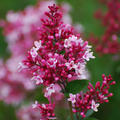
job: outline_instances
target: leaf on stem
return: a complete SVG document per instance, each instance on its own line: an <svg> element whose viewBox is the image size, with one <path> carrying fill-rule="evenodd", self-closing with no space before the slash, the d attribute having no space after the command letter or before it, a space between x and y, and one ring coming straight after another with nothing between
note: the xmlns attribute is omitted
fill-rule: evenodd
<svg viewBox="0 0 120 120"><path fill-rule="evenodd" d="M66 94L65 92L66 95L70 93L74 94L78 93L83 90L83 89L87 87L89 81L85 79L81 80L75 80L68 83L65 89L66 89Z"/></svg>

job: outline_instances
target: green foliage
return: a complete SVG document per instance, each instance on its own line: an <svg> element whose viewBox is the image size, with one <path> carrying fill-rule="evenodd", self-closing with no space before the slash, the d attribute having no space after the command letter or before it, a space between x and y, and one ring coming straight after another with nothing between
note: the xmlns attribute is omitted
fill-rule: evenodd
<svg viewBox="0 0 120 120"><path fill-rule="evenodd" d="M55 114L56 112L56 117L60 119L58 120L66 120L67 118L66 114L67 116L69 113L65 108L58 106L57 108L56 106Z"/></svg>
<svg viewBox="0 0 120 120"><path fill-rule="evenodd" d="M65 88L67 93L71 93L75 94L80 92L82 90L87 87L88 83L88 80L83 80L85 79L81 80L76 80L72 81L67 84L66 88Z"/></svg>
<svg viewBox="0 0 120 120"><path fill-rule="evenodd" d="M0 0L0 18L5 18L6 14L9 10L15 11L22 10L28 5L32 5L36 3L37 0L21 0L23 1L19 0Z"/></svg>
<svg viewBox="0 0 120 120"><path fill-rule="evenodd" d="M61 51L60 54L65 54L65 51Z"/></svg>
<svg viewBox="0 0 120 120"><path fill-rule="evenodd" d="M44 97L43 89L42 85L41 87L38 87L35 91L35 92L31 94L35 96L32 97L32 101L35 101L36 100L40 103L49 103L47 98Z"/></svg>
<svg viewBox="0 0 120 120"><path fill-rule="evenodd" d="M87 117L89 117L95 112L91 109L87 111L86 116Z"/></svg>
<svg viewBox="0 0 120 120"><path fill-rule="evenodd" d="M10 106L12 105L7 105L2 102L0 102L0 120L17 120L15 115L15 111L14 107Z"/></svg>
<svg viewBox="0 0 120 120"><path fill-rule="evenodd" d="M78 120L76 117L75 113L74 116L73 114L74 120ZM67 119L67 120L71 120L70 115Z"/></svg>
<svg viewBox="0 0 120 120"><path fill-rule="evenodd" d="M87 118L84 120L98 120L95 118Z"/></svg>
<svg viewBox="0 0 120 120"><path fill-rule="evenodd" d="M4 40L4 37L2 35L2 29L0 27L0 57L3 59L7 59L10 55L10 54L7 48L7 44Z"/></svg>

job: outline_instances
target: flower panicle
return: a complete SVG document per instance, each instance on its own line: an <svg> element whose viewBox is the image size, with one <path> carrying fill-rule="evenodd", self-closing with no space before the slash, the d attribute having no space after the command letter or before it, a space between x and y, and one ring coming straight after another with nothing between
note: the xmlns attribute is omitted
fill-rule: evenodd
<svg viewBox="0 0 120 120"><path fill-rule="evenodd" d="M107 102L109 102L108 98L113 96L113 93L109 93L110 86L115 84L115 81L112 81L112 79L111 75L107 76L106 77L103 73L102 78L103 80L101 86L99 81L98 81L95 86L94 88L93 85L90 83L89 82L88 89L84 94L83 92L73 95L74 94L70 94L70 98L67 100L72 102L73 111L74 113L78 112L83 118L87 116L86 115L87 111L91 109L96 112L98 111L98 106L99 108L100 104Z"/></svg>

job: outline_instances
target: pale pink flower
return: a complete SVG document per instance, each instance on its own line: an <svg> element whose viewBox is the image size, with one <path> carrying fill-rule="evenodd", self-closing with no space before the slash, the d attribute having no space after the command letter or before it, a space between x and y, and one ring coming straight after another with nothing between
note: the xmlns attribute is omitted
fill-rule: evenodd
<svg viewBox="0 0 120 120"><path fill-rule="evenodd" d="M52 84L46 88L44 96L47 98L51 96L51 94L55 93L55 87L54 86L56 85Z"/></svg>
<svg viewBox="0 0 120 120"><path fill-rule="evenodd" d="M34 60L37 56L38 55L37 50L34 46L30 51L30 53L33 59Z"/></svg>
<svg viewBox="0 0 120 120"><path fill-rule="evenodd" d="M34 80L36 83L36 85L42 84L43 82L42 78L38 75L38 76L31 77L33 78L30 80Z"/></svg>
<svg viewBox="0 0 120 120"><path fill-rule="evenodd" d="M17 68L19 73L20 72L24 69L27 68L29 68L21 62L20 61Z"/></svg>
<svg viewBox="0 0 120 120"><path fill-rule="evenodd" d="M76 64L74 68L75 68L75 71L79 78L80 75L81 77L81 73L82 75L85 70L85 64L81 63L77 63L79 64Z"/></svg>
<svg viewBox="0 0 120 120"><path fill-rule="evenodd" d="M90 50L87 50L84 55L83 58L88 61L92 58L93 60L95 57L94 55L93 57L93 52L90 52Z"/></svg>
<svg viewBox="0 0 120 120"><path fill-rule="evenodd" d="M50 67L56 67L57 59L55 58L49 58L48 63Z"/></svg>
<svg viewBox="0 0 120 120"><path fill-rule="evenodd" d="M69 96L71 97L67 99L69 100L67 101L71 101L73 105L76 101L76 95L74 95L70 93Z"/></svg>
<svg viewBox="0 0 120 120"><path fill-rule="evenodd" d="M34 109L38 107L38 101L34 101L36 102L33 104L32 105L33 110Z"/></svg>
<svg viewBox="0 0 120 120"><path fill-rule="evenodd" d="M41 40L37 41L35 41L34 44L36 48L36 50L40 50L38 49L41 48L42 44L41 46Z"/></svg>
<svg viewBox="0 0 120 120"><path fill-rule="evenodd" d="M71 70L73 68L75 68L75 64L74 61L69 62L71 63L68 62L64 64Z"/></svg>
<svg viewBox="0 0 120 120"><path fill-rule="evenodd" d="M64 46L66 48L72 47L71 46L71 41L69 39L65 39Z"/></svg>
<svg viewBox="0 0 120 120"><path fill-rule="evenodd" d="M101 105L99 103L95 103L95 101L93 99L92 102L91 109L92 109L96 112L99 110L97 108Z"/></svg>

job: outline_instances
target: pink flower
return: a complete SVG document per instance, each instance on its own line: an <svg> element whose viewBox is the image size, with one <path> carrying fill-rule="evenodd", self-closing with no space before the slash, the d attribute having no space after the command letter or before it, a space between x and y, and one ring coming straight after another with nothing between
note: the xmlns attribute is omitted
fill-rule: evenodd
<svg viewBox="0 0 120 120"><path fill-rule="evenodd" d="M96 112L99 110L97 108L101 105L99 103L95 103L95 101L93 99L92 102L91 109L92 109Z"/></svg>
<svg viewBox="0 0 120 120"><path fill-rule="evenodd" d="M30 53L33 59L34 60L37 56L38 55L37 50L34 46L30 51Z"/></svg>
<svg viewBox="0 0 120 120"><path fill-rule="evenodd" d="M78 77L78 78L84 73L85 69L85 64L81 63L77 63L79 64L76 64L74 68L75 68L75 71Z"/></svg>
<svg viewBox="0 0 120 120"><path fill-rule="evenodd" d="M49 66L52 67L56 67L57 59L55 58L49 58L48 63Z"/></svg>
<svg viewBox="0 0 120 120"><path fill-rule="evenodd" d="M94 58L92 59L96 58L93 56L93 52L90 52L90 50L87 50L84 55L83 58L88 61L91 59L89 58Z"/></svg>
<svg viewBox="0 0 120 120"><path fill-rule="evenodd" d="M70 63L67 62L67 63L64 64L68 67L68 69L72 70L70 69L75 68L75 66L74 61L70 61Z"/></svg>
<svg viewBox="0 0 120 120"><path fill-rule="evenodd" d="M36 102L33 104L32 105L33 110L34 109L38 107L38 101L34 101Z"/></svg>
<svg viewBox="0 0 120 120"><path fill-rule="evenodd" d="M41 42L41 40L37 41L35 41L34 44L36 48L36 50L38 50L42 47Z"/></svg>
<svg viewBox="0 0 120 120"><path fill-rule="evenodd" d="M17 69L18 69L18 72L23 71L21 70L27 68L27 66L26 66L21 62L20 61Z"/></svg>
<svg viewBox="0 0 120 120"><path fill-rule="evenodd" d="M52 84L46 88L44 96L47 98L48 98L52 95L51 94L55 93L55 86L56 85Z"/></svg>
<svg viewBox="0 0 120 120"><path fill-rule="evenodd" d="M51 95L56 92L55 87L55 85L58 85L63 93L66 91L66 87L71 78L82 78L82 76L86 69L85 67L87 63L91 58L96 58L93 56L93 52L91 52L91 46L89 46L87 41L83 41L73 28L73 27L67 24L64 24L62 20L62 14L60 10L59 11L59 7L54 4L52 6L48 6L49 10L48 12L45 12L45 18L42 19L40 28L38 29L39 35L39 42L35 42L35 47L32 47L25 60L23 60L23 65L27 66L27 70L33 75L33 78L36 82L36 84L42 85L46 88L44 96L48 98L50 104L39 104L37 103L33 105L33 107L38 109L39 110L41 115L41 119L45 120L50 119L56 119L54 112L55 106L50 99ZM67 100L72 102L73 111L75 112L79 112L82 117L83 118L84 118L86 113L89 109L93 109L97 111L98 104L101 103L108 102L108 97L112 97L112 93L109 93L108 90L111 85L115 84L112 80L111 76L105 77L107 76L103 75L103 82L101 87L99 82L97 82L95 87L95 89L91 83L89 83L87 92L81 91L82 92L75 94L77 95L69 94L70 98Z"/></svg>
<svg viewBox="0 0 120 120"><path fill-rule="evenodd" d="M35 81L36 85L39 85L43 83L43 82L42 78L38 75L38 76L31 77L33 78L30 80Z"/></svg>
<svg viewBox="0 0 120 120"><path fill-rule="evenodd" d="M67 101L70 101L74 104L76 101L76 95L74 95L70 93L69 95L71 97L67 99L69 100Z"/></svg>

